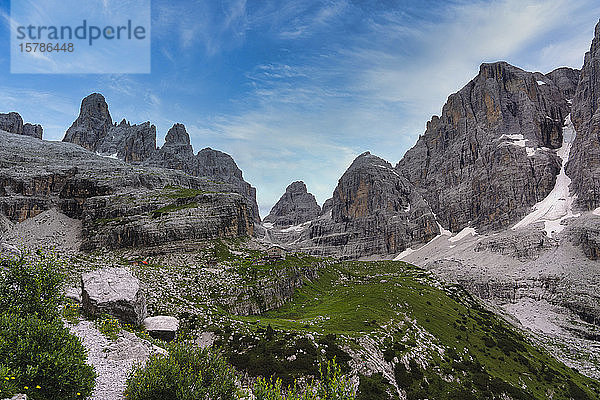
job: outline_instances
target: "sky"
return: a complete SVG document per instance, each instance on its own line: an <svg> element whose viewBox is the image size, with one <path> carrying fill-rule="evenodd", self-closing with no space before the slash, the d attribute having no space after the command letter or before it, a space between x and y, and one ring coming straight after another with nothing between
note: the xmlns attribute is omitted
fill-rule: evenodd
<svg viewBox="0 0 600 400"><path fill-rule="evenodd" d="M321 205L331 195L340 177L356 156L368 150L395 165L415 142L432 115L438 115L449 94L456 92L478 73L480 63L503 60L527 70L546 73L562 65L580 69L600 14L600 3L596 0L401 1L383 0L151 0L151 72L147 74L10 74L10 5L8 0L0 0L0 112L18 111L26 122L41 123L46 140L60 140L78 114L81 99L94 91L104 94L114 121L125 118L133 124L150 120L157 128L158 144L162 144L169 128L176 122L185 124L196 152L208 146L232 155L248 182L255 186L263 218L292 181L303 180ZM105 7L118 9L119 0L101 0Z"/></svg>

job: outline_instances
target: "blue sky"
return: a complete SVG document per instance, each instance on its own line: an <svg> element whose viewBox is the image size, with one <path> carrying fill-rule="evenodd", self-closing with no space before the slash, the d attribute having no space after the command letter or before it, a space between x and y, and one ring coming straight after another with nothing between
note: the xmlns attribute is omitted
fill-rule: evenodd
<svg viewBox="0 0 600 400"><path fill-rule="evenodd" d="M114 121L125 117L134 124L149 120L157 126L159 145L173 122L185 123L196 151L208 146L230 153L243 171L245 179L257 187L262 216L266 215L290 182L303 179L321 203L330 196L339 178L356 155L368 150L395 164L414 143L432 115L439 114L445 99L475 76L481 62L504 60L525 69L546 72L560 66L581 67L600 13L600 4L595 0L403 1L379 0L252 0L152 1L152 65L150 74L102 75L43 75L10 73L9 40L9 0L0 0L0 112L19 111L26 121L43 124L47 140L60 140L76 116L82 97L98 90L106 96ZM103 0L107 8L119 0Z"/></svg>

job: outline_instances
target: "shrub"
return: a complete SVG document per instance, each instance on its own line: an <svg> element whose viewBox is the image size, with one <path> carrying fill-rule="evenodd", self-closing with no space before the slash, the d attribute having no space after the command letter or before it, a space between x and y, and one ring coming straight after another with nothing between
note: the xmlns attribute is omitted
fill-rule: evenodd
<svg viewBox="0 0 600 400"><path fill-rule="evenodd" d="M1 364L0 365L0 398L9 398L13 396L18 391L16 383L16 377L11 372L9 368Z"/></svg>
<svg viewBox="0 0 600 400"><path fill-rule="evenodd" d="M308 385L304 390L300 390L296 384L289 386L284 390L282 387L282 382L279 378L274 382L268 381L264 378L259 378L254 386L253 391L256 400L354 400L355 398L351 382L348 378L342 375L341 368L336 364L335 360L330 360L325 364L321 364L320 369L320 373L321 379Z"/></svg>
<svg viewBox="0 0 600 400"><path fill-rule="evenodd" d="M39 252L35 255L27 254L19 258L5 258L0 260L0 310L23 316L37 314L40 319L50 320L59 316L59 308L63 300L62 287L65 277L59 272L60 264L53 256Z"/></svg>
<svg viewBox="0 0 600 400"><path fill-rule="evenodd" d="M236 398L235 376L233 370L225 361L218 351L211 349L202 349L183 343L175 343L168 346L168 355L152 355L144 367L138 366L132 371L128 379L125 393L127 400L162 400L166 399L175 400L227 400Z"/></svg>
<svg viewBox="0 0 600 400"><path fill-rule="evenodd" d="M15 376L14 383L19 391L27 394L29 398L36 400L62 399L66 400L83 398L89 395L93 389L95 376L93 368L85 363L86 356L85 349L78 338L70 334L59 319L49 321L40 319L38 315L22 316L15 313L1 313L0 318L0 359L10 371L9 383Z"/></svg>

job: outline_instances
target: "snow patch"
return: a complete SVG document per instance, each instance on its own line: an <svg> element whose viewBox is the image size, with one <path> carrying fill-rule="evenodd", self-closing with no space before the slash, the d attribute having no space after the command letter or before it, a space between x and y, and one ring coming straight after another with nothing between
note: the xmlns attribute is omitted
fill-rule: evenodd
<svg viewBox="0 0 600 400"><path fill-rule="evenodd" d="M295 225L287 227L288 228L281 229L281 232L302 232L305 228L306 226L310 224L310 221L297 225Z"/></svg>
<svg viewBox="0 0 600 400"><path fill-rule="evenodd" d="M569 187L571 180L565 173L565 166L568 160L572 144L576 134L571 118L569 113L565 120L565 125L563 128L563 145L555 152L562 160L562 166L553 189L545 199L539 202L533 207L533 211L512 227L513 230L527 226L537 222L544 222L544 229L548 237L552 237L553 233L560 233L565 227L562 223L565 219L578 217L581 214L573 214L572 207L577 197L570 194Z"/></svg>
<svg viewBox="0 0 600 400"><path fill-rule="evenodd" d="M467 227L463 229L455 236L448 239L451 242L455 242L459 241L469 235L474 236L478 235L477 234L475 229L470 227Z"/></svg>
<svg viewBox="0 0 600 400"><path fill-rule="evenodd" d="M393 260L395 261L399 261L416 251L411 248L406 248L406 249L397 255Z"/></svg>
<svg viewBox="0 0 600 400"><path fill-rule="evenodd" d="M272 229L274 226L274 224L272 223L267 222L263 223L264 228L268 229Z"/></svg>
<svg viewBox="0 0 600 400"><path fill-rule="evenodd" d="M596 208L593 212L592 211L593 215L600 216L600 207Z"/></svg>
<svg viewBox="0 0 600 400"><path fill-rule="evenodd" d="M539 80L538 79L537 83L539 86L546 85L546 82Z"/></svg>

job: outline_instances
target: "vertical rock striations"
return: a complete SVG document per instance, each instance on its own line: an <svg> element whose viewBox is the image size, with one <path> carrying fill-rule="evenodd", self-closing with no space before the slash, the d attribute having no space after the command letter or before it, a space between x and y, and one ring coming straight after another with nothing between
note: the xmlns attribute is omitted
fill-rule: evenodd
<svg viewBox="0 0 600 400"><path fill-rule="evenodd" d="M13 112L5 114L0 114L0 129L10 133L34 137L38 139L42 139L43 131L42 126L37 124L35 125L28 123L23 124L23 120L19 113Z"/></svg>
<svg viewBox="0 0 600 400"><path fill-rule="evenodd" d="M562 125L571 108L564 94L572 91L572 81L577 72L564 69L557 70L547 75L527 72L503 62L482 64L478 75L462 89L449 97L440 117L435 116L428 122L426 131L398 164L396 169L419 189L444 227L456 232L470 225L481 230L505 228L528 212L535 203L545 198L552 189L560 168L560 161L554 151L562 145Z"/></svg>
<svg viewBox="0 0 600 400"><path fill-rule="evenodd" d="M419 192L386 161L367 152L355 159L349 168L340 179L332 197L323 207L328 211L312 221L303 231L273 230L268 234L272 239L313 254L340 256L344 258L357 258L365 256L397 253L411 246L427 242L439 234L440 230L428 205Z"/></svg>
<svg viewBox="0 0 600 400"><path fill-rule="evenodd" d="M307 191L306 185L301 181L295 181L287 187L285 192L271 210L269 215L263 221L272 223L276 226L289 226L298 225L316 218L320 215L321 209L317 203L315 197Z"/></svg>
<svg viewBox="0 0 600 400"><path fill-rule="evenodd" d="M113 127L112 119L106 102L104 96L98 93L93 93L82 100L79 117L73 123L66 133L63 141L77 144L84 148L95 152L107 135L109 130Z"/></svg>
<svg viewBox="0 0 600 400"><path fill-rule="evenodd" d="M592 210L600 206L600 62L600 21L595 27L595 36L591 45L590 51L585 54L584 64L573 102L572 120L576 130L577 134L572 146L570 158L566 172L572 180L570 188L578 197L578 205L587 210Z"/></svg>
<svg viewBox="0 0 600 400"><path fill-rule="evenodd" d="M91 151L128 162L143 163L147 165L180 170L194 176L205 177L232 185L235 191L245 197L251 204L252 218L259 222L260 218L256 198L256 189L243 179L242 173L231 156L221 152L207 148L194 155L189 136L183 124L174 124L167 134L164 145L158 149L156 145L156 127L149 122L133 125L123 119L118 125L113 123L105 98L100 93L94 93L83 99L78 118L67 131L63 141L77 144Z"/></svg>

